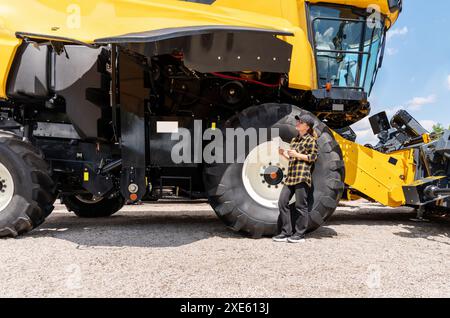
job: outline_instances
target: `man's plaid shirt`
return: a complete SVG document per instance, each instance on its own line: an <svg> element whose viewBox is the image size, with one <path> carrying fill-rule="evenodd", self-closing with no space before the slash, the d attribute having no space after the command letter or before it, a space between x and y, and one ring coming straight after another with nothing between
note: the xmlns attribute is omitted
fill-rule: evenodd
<svg viewBox="0 0 450 318"><path fill-rule="evenodd" d="M288 176L284 184L288 186L292 186L305 182L310 188L312 183L312 176L311 171L314 164L318 158L318 147L316 138L308 134L302 137L300 135L292 140L290 146L291 150L294 150L301 154L307 155L309 160L307 161L303 161L295 158L291 158L289 163Z"/></svg>

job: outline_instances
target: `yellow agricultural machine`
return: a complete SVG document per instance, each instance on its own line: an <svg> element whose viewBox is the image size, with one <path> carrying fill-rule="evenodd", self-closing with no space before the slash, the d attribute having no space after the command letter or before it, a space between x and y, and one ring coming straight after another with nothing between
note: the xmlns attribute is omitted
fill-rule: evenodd
<svg viewBox="0 0 450 318"><path fill-rule="evenodd" d="M277 201L286 172L286 165L269 154L250 161L256 150L271 149L295 136L295 115L307 113L315 114L320 154L314 169L314 180L310 210L310 231L317 229L332 215L341 199L363 197L392 207L411 206L421 211L447 208L450 147L449 132L436 140L406 112L400 111L390 122L384 112L370 118L374 132L381 139L378 145L362 146L355 143L356 137L350 126L370 114L368 98L382 63L386 34L396 21L402 9L402 0L200 0L196 1L154 0L24 0L18 1L0 0L0 237L18 236L39 226L52 211L55 200L59 197L69 210L81 217L107 217L120 210L124 204L161 198L163 187L172 186L191 198L208 198L217 214L229 228L259 237L277 232ZM209 147L202 137L208 131L210 136L231 129L245 131L255 129L278 133L253 143L240 140L245 145L243 160L223 160L207 161L197 155ZM181 152L182 156L193 154L194 160L178 162L172 158L179 141L173 137L182 131L192 132L191 146ZM214 149L216 159L234 153L237 143L229 149L228 142Z"/></svg>

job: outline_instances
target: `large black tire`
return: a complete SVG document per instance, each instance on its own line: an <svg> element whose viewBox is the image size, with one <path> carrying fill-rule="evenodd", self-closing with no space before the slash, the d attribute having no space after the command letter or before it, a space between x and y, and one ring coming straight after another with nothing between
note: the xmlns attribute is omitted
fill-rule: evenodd
<svg viewBox="0 0 450 318"><path fill-rule="evenodd" d="M0 196L8 193L7 188L3 188L5 184L12 185L10 193L0 206L0 237L15 237L30 231L42 224L54 209L53 205L56 199L56 189L55 184L51 177L51 172L41 152L31 144L20 139L10 134L1 132L0 135L0 163L2 166L4 176L0 176L0 180L4 183L0 187Z"/></svg>
<svg viewBox="0 0 450 318"><path fill-rule="evenodd" d="M277 234L279 227L277 223L279 212L278 207L270 208L255 201L245 188L242 175L243 167L242 163L225 164L210 164L204 168L204 182L207 190L210 203L221 220L229 227L236 231L245 232L256 238ZM309 232L318 229L335 211L344 191L345 170L342 152L330 129L318 119L316 119L315 130L318 135L319 158L315 165L313 176L312 198L310 200L310 213ZM290 142L297 134L295 127L295 116L310 113L291 105L283 104L265 104L258 106L250 107L227 121L222 129L231 128L278 128L283 142ZM246 152L247 156L251 149Z"/></svg>
<svg viewBox="0 0 450 318"><path fill-rule="evenodd" d="M61 198L62 203L66 206L68 210L72 212L76 215L81 218L102 218L109 217L121 210L125 203L124 199L120 194L114 197L108 198L104 198L97 202L93 201L91 202L87 199L83 200L73 194L72 196L65 196Z"/></svg>

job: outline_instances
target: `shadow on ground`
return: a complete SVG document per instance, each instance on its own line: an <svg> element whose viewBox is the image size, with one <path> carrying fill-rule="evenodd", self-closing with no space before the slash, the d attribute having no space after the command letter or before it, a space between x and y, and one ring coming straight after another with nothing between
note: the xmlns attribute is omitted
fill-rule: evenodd
<svg viewBox="0 0 450 318"><path fill-rule="evenodd" d="M449 243L440 241L439 238L450 238L450 216L430 215L426 216L426 221L416 221L417 214L413 209L407 208L391 209L393 208L382 208L378 207L372 210L370 208L360 208L352 206L350 211L337 213L331 218L327 224L331 226L336 225L352 225L356 226L360 225L371 226L394 226L401 230L393 233L393 234L400 237L414 239L426 239L430 241L437 242L448 245Z"/></svg>
<svg viewBox="0 0 450 318"><path fill-rule="evenodd" d="M193 211L189 211L185 214L163 215L128 215L124 213L107 218L91 219L81 219L71 214L65 213L58 213L49 218L46 223L25 237L39 238L44 237L51 237L70 241L78 244L81 248L98 246L111 247L176 247L215 237L239 239L244 236L233 232L225 227L213 214L189 215Z"/></svg>
<svg viewBox="0 0 450 318"><path fill-rule="evenodd" d="M70 213L56 213L49 218L47 222L24 238L53 238L70 241L78 245L79 249L100 248L147 247L177 247L216 237L227 239L248 239L248 238L225 227L222 223L214 214L207 211L193 215L193 211L179 211L163 215L164 209L160 211L145 212L140 215L123 213L109 218L95 219L80 219ZM310 234L309 238L313 240L328 239L339 236L335 226L343 225L362 226L394 226L399 227L400 232L394 234L404 238L425 238L435 242L440 238L449 236L450 228L450 219L437 218L425 223L417 223L410 220L416 216L412 210L398 210L378 208L372 209L355 209L351 211L339 211L329 220L325 226Z"/></svg>

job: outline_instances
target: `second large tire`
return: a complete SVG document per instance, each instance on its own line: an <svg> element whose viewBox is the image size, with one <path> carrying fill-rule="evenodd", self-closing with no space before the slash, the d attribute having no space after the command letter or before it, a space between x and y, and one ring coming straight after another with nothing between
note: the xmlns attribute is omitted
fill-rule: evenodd
<svg viewBox="0 0 450 318"><path fill-rule="evenodd" d="M258 238L277 234L279 230L278 222L279 210L275 201L271 204L262 204L248 189L243 176L244 163L217 163L206 166L204 170L204 183L207 190L210 203L218 216L231 229L248 233L253 237ZM315 165L313 176L312 195L310 201L310 213L309 232L313 231L320 227L335 211L344 191L345 170L342 152L330 129L313 115L316 120L314 128L318 136L319 158ZM295 115L311 114L297 107L286 104L266 104L258 106L250 107L227 121L222 129L231 128L257 128L278 128L281 139L285 142L290 142L297 134L295 127ZM282 185L272 188L274 201L281 189ZM248 149L247 156L251 153L252 149Z"/></svg>
<svg viewBox="0 0 450 318"><path fill-rule="evenodd" d="M68 210L76 215L81 218L102 218L109 217L121 210L125 203L124 199L120 194L114 197L108 198L103 198L99 200L93 200L90 198L84 198L80 196L72 195L62 197L61 200Z"/></svg>

